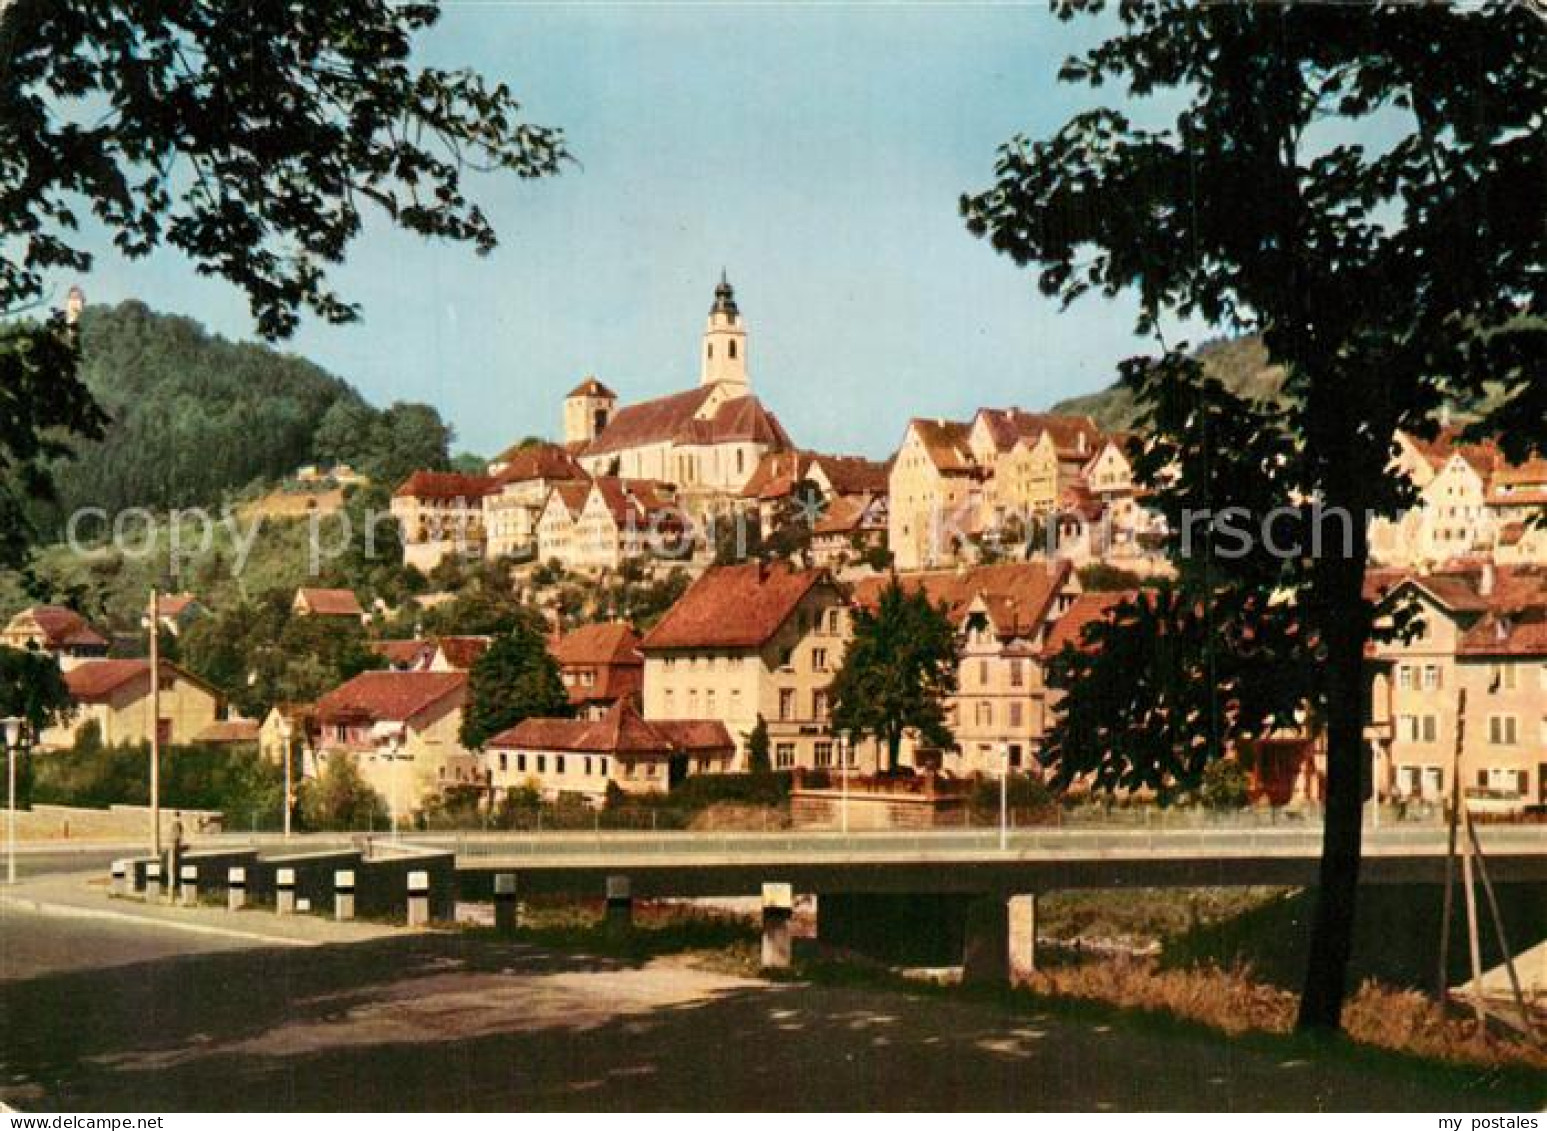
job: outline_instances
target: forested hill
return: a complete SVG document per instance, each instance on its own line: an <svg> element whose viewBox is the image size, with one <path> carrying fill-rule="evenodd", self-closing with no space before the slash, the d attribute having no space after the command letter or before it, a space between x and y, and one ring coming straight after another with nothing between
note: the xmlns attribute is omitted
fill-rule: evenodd
<svg viewBox="0 0 1547 1131"><path fill-rule="evenodd" d="M1269 364L1266 351L1258 337L1247 337L1208 343L1199 348L1196 354L1207 370L1235 393L1255 399L1275 399L1280 393L1284 376L1282 370ZM1133 426L1138 411L1132 391L1115 384L1102 392L1066 399L1053 406L1054 412L1088 414L1104 429L1126 429Z"/></svg>
<svg viewBox="0 0 1547 1131"><path fill-rule="evenodd" d="M344 460L390 485L403 467L445 465L450 434L433 408L397 404L382 412L370 406L351 385L305 359L258 344L232 342L208 332L195 320L156 312L132 300L114 307L88 306L81 318L83 378L113 420L104 442L78 446L79 457L55 469L61 501L56 513L43 516L45 526L57 526L58 516L89 505L107 508L218 505L226 494L260 480L277 480L306 463Z"/></svg>

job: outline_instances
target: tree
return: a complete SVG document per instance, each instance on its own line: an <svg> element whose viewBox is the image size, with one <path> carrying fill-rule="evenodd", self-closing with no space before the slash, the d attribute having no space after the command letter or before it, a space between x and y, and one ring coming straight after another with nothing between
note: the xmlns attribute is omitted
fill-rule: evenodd
<svg viewBox="0 0 1547 1131"><path fill-rule="evenodd" d="M1076 728L1102 725L1084 688L1072 686L1050 747L1107 777L1190 778L1238 737L1262 730L1284 707L1284 697L1250 685L1266 672L1284 676L1310 713L1325 720L1327 777L1325 838L1298 1025L1333 1032L1341 1022L1359 873L1364 652L1376 624L1364 592L1370 515L1395 515L1412 495L1390 468L1396 430L1434 438L1450 404L1475 410L1472 436L1495 435L1511 459L1547 449L1547 391L1541 190L1547 170L1539 113L1547 94L1539 18L1526 6L1501 1L1434 9L1384 2L1349 8L1293 1L1272 5L1120 6L1118 33L1061 69L1062 80L1094 86L1121 82L1133 100L1163 92L1176 109L1171 124L1145 128L1110 106L1082 112L1044 142L1013 141L1001 149L993 187L961 202L968 227L1022 265L1037 265L1041 291L1068 304L1085 293L1137 292L1140 332L1157 334L1163 317L1197 319L1230 333L1259 332L1270 362L1283 369L1282 404L1269 408L1207 379L1181 343L1122 368L1155 441L1140 461L1139 477L1178 509L1209 509L1205 537L1188 551L1174 525L1172 552L1182 566L1182 592L1164 607L1133 610L1098 628L1097 666L1144 660L1119 639L1160 625L1188 634L1171 642L1202 675L1219 671L1232 685L1206 702L1160 699L1181 689L1131 670L1128 691L1098 679L1091 693L1118 694L1126 724L1104 748ZM1226 498L1304 500L1278 534L1280 546L1301 535L1299 553L1267 553L1258 529L1237 557L1215 490ZM1318 512L1333 521L1331 545L1304 540ZM1060 0L1061 18L1103 10L1102 0ZM1373 120L1390 144L1354 140ZM1195 730L1184 760L1175 741L1186 726Z"/></svg>
<svg viewBox="0 0 1547 1131"><path fill-rule="evenodd" d="M770 738L766 721L760 713L752 730L746 735L749 773L769 773L772 768L770 753Z"/></svg>
<svg viewBox="0 0 1547 1131"><path fill-rule="evenodd" d="M328 759L319 776L302 783L298 793L301 822L305 828L315 830L357 830L385 827L390 819L384 799L364 781L353 759L347 756L335 756Z"/></svg>
<svg viewBox="0 0 1547 1131"><path fill-rule="evenodd" d="M18 798L21 805L30 807L32 774L31 751L37 739L47 727L67 721L74 714L75 705L56 659L49 654L0 646L0 717L18 717L25 720L26 732L23 737L23 752L18 767Z"/></svg>
<svg viewBox="0 0 1547 1131"><path fill-rule="evenodd" d="M442 421L437 410L425 404L396 402L379 414L370 431L369 450L360 458L361 468L374 482L390 487L398 485L417 469L445 470L449 465L449 449L454 436L453 430Z"/></svg>
<svg viewBox="0 0 1547 1131"><path fill-rule="evenodd" d="M852 635L841 668L831 684L833 728L854 741L870 737L885 745L891 772L898 768L902 739L912 730L922 743L946 748L955 740L946 722L945 699L955 692L958 651L954 629L946 615L931 604L923 589L902 587L895 573L881 591L876 609L855 608Z"/></svg>
<svg viewBox="0 0 1547 1131"><path fill-rule="evenodd" d="M341 398L328 408L318 423L313 438L314 455L320 460L333 464L344 463L352 465L358 470L370 453L374 427L378 413L361 400Z"/></svg>
<svg viewBox="0 0 1547 1131"><path fill-rule="evenodd" d="M819 486L807 478L793 485L789 493L777 502L770 518L769 528L760 541L759 553L766 557L788 560L800 565L809 565L810 548L815 526L825 511L827 503Z"/></svg>
<svg viewBox="0 0 1547 1131"><path fill-rule="evenodd" d="M292 333L304 308L334 323L356 320L360 310L330 288L328 276L374 210L407 231L471 244L482 254L496 246L495 232L481 208L464 193L462 174L470 166L534 179L558 173L567 156L561 132L522 121L518 104L504 85L488 86L476 73L412 65L414 41L439 18L438 4L356 0L250 4L238 20L217 0L164 5L95 3L91 0L14 0L0 9L0 57L6 64L0 91L0 215L0 319L44 305L53 272L88 272L94 257L74 238L83 211L108 231L119 253L137 259L166 244L187 256L202 273L223 277L245 292L260 335L275 339ZM61 313L44 320L11 322L0 335L0 549L15 563L25 549L19 499L49 493L46 461L68 451L68 437L98 438L108 422L77 375L78 353L73 331Z"/></svg>
<svg viewBox="0 0 1547 1131"><path fill-rule="evenodd" d="M488 739L530 717L566 717L572 712L557 664L548 650L542 633L529 621L521 621L507 634L496 639L474 664L469 675L468 701L464 709L459 739L468 749L481 749Z"/></svg>

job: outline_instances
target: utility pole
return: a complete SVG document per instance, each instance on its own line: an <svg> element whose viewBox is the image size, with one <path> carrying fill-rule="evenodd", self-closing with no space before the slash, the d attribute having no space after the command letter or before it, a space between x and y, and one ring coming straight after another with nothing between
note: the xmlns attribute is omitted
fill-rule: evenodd
<svg viewBox="0 0 1547 1131"><path fill-rule="evenodd" d="M150 595L150 665L152 722L150 744L151 751L150 774L150 817L151 821L153 854L160 860L162 846L161 837L159 786L160 742L159 601L158 590L153 586Z"/></svg>

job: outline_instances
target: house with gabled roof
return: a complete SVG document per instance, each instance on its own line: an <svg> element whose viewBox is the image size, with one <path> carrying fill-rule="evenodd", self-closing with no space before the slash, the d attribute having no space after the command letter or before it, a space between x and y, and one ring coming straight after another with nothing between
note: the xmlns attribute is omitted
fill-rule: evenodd
<svg viewBox="0 0 1547 1131"><path fill-rule="evenodd" d="M292 605L292 613L297 616L305 616L346 619L364 623L368 617L353 591L346 589L302 587L297 589Z"/></svg>
<svg viewBox="0 0 1547 1131"><path fill-rule="evenodd" d="M898 570L914 570L954 561L959 551L958 538L980 531L991 468L978 461L971 442L971 425L942 419L911 419L893 461L889 478L888 543Z"/></svg>
<svg viewBox="0 0 1547 1131"><path fill-rule="evenodd" d="M72 747L86 725L94 725L103 745L148 743L157 731L164 745L191 743L222 716L225 706L221 692L194 674L165 660L159 664L159 696L152 696L151 662L147 659L91 659L82 659L64 671L65 682L76 705L75 714L65 722L45 730L38 743L42 749L54 750Z"/></svg>
<svg viewBox="0 0 1547 1131"><path fill-rule="evenodd" d="M640 636L628 622L614 621L580 626L553 641L549 649L556 662L571 705L579 718L599 718L623 700L638 700L642 692L644 660L639 648Z"/></svg>
<svg viewBox="0 0 1547 1131"><path fill-rule="evenodd" d="M773 769L834 767L836 749L830 725L829 686L841 663L850 633L848 602L843 591L825 570L796 568L785 563L752 562L708 568L639 643L645 660L643 716L649 721L705 718L722 720L736 744L735 770L747 770L747 739L761 717L767 725Z"/></svg>
<svg viewBox="0 0 1547 1131"><path fill-rule="evenodd" d="M494 476L420 470L414 472L393 492L390 509L401 529L405 563L427 572L447 557L477 558L484 555L486 540L484 498L497 488Z"/></svg>
<svg viewBox="0 0 1547 1131"><path fill-rule="evenodd" d="M494 485L483 497L484 525L487 540L485 549L488 557L508 556L525 559L536 553L538 520L552 488L559 483L571 484L587 482L590 477L568 449L561 445L549 443L516 445L498 456L487 465ZM604 388L593 380L590 384L599 389Z"/></svg>
<svg viewBox="0 0 1547 1131"><path fill-rule="evenodd" d="M323 695L303 717L311 730L308 739L314 756L308 762L320 774L333 758L351 758L363 778L400 816L423 808L426 802L451 787L484 785L479 760L460 743L459 730L468 692L468 673L461 671L369 671L358 675Z"/></svg>
<svg viewBox="0 0 1547 1131"><path fill-rule="evenodd" d="M40 605L25 609L13 616L0 634L0 646L49 653L57 659L61 667L66 669L83 660L107 655L110 643L106 636L91 626L82 615L63 606Z"/></svg>
<svg viewBox="0 0 1547 1131"><path fill-rule="evenodd" d="M631 698L623 698L597 718L529 718L489 740L482 755L490 787L497 793L513 788L534 787L548 800L571 794L598 805L605 801L609 785L630 794L665 792L690 773L727 772L735 756L735 746L723 722L711 719L649 721L641 717Z"/></svg>
<svg viewBox="0 0 1547 1131"><path fill-rule="evenodd" d="M582 570L616 569L629 558L654 556L686 558L692 554L691 531L677 507L676 495L670 485L648 480L627 480L605 475L582 484L556 484L538 521L538 557L544 562L556 560L569 569Z"/></svg>

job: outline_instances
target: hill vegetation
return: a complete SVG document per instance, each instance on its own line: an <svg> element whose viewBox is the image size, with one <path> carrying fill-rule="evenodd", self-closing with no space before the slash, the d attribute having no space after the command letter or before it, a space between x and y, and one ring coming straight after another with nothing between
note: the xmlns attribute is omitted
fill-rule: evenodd
<svg viewBox="0 0 1547 1131"><path fill-rule="evenodd" d="M1247 398L1274 401L1280 397L1284 378L1283 370L1269 364L1266 350L1258 336L1248 336L1238 339L1213 341L1200 346L1196 355L1208 373L1218 378L1231 392ZM1063 400L1053 406L1053 412L1090 415L1103 430L1127 430L1135 426L1139 413L1133 392L1119 383L1104 390Z"/></svg>
<svg viewBox="0 0 1547 1131"><path fill-rule="evenodd" d="M395 404L381 411L368 404L352 386L307 360L259 344L230 342L188 318L159 313L131 300L113 307L87 307L81 318L82 378L112 420L102 441L79 445L76 459L61 461L53 470L59 498L33 516L44 533L58 535L67 516L82 507L102 507L111 514L132 507L217 507L231 494L254 483L280 480L301 465L318 461L350 463L373 479L393 486L415 466L446 467L452 432L429 405Z"/></svg>

